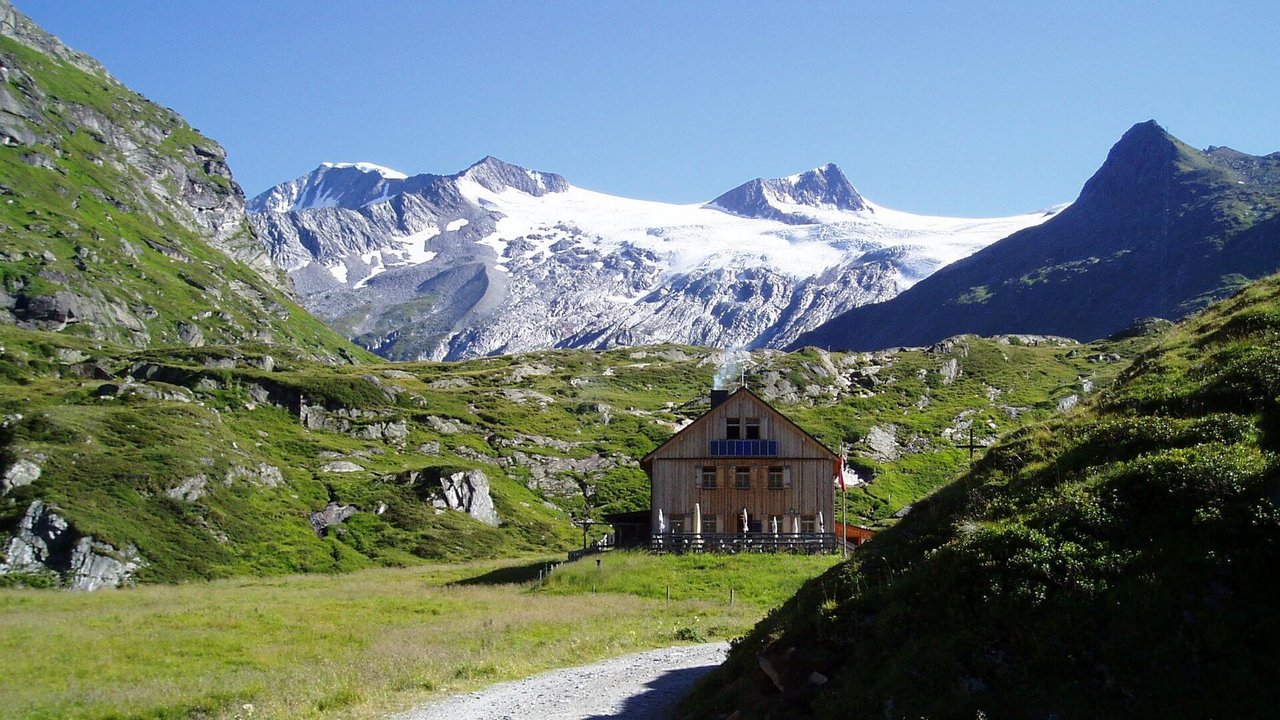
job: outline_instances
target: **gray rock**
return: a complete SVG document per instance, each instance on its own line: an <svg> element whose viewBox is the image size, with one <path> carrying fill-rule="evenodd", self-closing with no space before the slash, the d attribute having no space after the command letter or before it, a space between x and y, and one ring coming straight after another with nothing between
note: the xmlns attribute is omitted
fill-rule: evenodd
<svg viewBox="0 0 1280 720"><path fill-rule="evenodd" d="M117 587L130 581L143 562L135 547L127 546L122 554L108 544L93 541L93 537L82 537L73 551L67 576L69 589L90 591L105 587Z"/></svg>
<svg viewBox="0 0 1280 720"><path fill-rule="evenodd" d="M350 461L343 460L340 460L327 463L320 468L322 472L341 473L361 472L365 469L357 464Z"/></svg>
<svg viewBox="0 0 1280 720"><path fill-rule="evenodd" d="M939 371L943 385L951 385L960 375L961 371L958 359L954 358L948 358L942 365Z"/></svg>
<svg viewBox="0 0 1280 720"><path fill-rule="evenodd" d="M208 477L202 474L185 478L176 486L166 491L166 495L172 499L193 502L205 495L208 481Z"/></svg>
<svg viewBox="0 0 1280 720"><path fill-rule="evenodd" d="M867 448L867 455L874 459L884 462L892 462L900 457L901 451L896 439L897 426L892 424L873 426L867 434L863 441Z"/></svg>
<svg viewBox="0 0 1280 720"><path fill-rule="evenodd" d="M40 466L30 459L20 458L7 468L0 478L0 496L7 495L12 489L30 484L39 479L42 471Z"/></svg>
<svg viewBox="0 0 1280 720"><path fill-rule="evenodd" d="M91 536L80 536L68 522L38 499L29 506L6 550L6 561L0 565L0 574L19 572L56 572L70 589L93 590L103 587L115 587L130 581L143 562L135 547L129 546L123 551L116 550L113 546L95 541Z"/></svg>
<svg viewBox="0 0 1280 720"><path fill-rule="evenodd" d="M311 513L309 517L311 525L318 535L323 535L326 528L343 522L358 512L356 506L342 505L336 502L331 502L321 510Z"/></svg>
<svg viewBox="0 0 1280 720"><path fill-rule="evenodd" d="M1057 402L1057 408L1061 413L1071 409L1077 405L1080 399L1078 395L1074 394L1061 398Z"/></svg>
<svg viewBox="0 0 1280 720"><path fill-rule="evenodd" d="M469 470L457 472L441 478L441 492L437 503L441 506L466 513L482 523L496 527L501 523L491 498L489 482L485 473L479 470Z"/></svg>

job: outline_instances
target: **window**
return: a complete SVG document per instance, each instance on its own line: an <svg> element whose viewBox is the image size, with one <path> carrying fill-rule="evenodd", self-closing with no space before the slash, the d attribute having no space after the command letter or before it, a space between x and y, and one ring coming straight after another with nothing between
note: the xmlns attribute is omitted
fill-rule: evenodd
<svg viewBox="0 0 1280 720"><path fill-rule="evenodd" d="M816 524L816 520L814 516L806 516L801 519L801 533L817 533Z"/></svg>
<svg viewBox="0 0 1280 720"><path fill-rule="evenodd" d="M750 489L751 485L750 478L750 472L751 468L748 466L739 466L735 468L735 489Z"/></svg>
<svg viewBox="0 0 1280 720"><path fill-rule="evenodd" d="M787 474L782 466L771 466L768 468L767 485L769 489L785 489L789 484Z"/></svg>
<svg viewBox="0 0 1280 720"><path fill-rule="evenodd" d="M733 439L731 440L741 439L741 419L736 417L726 418L726 439Z"/></svg>
<svg viewBox="0 0 1280 720"><path fill-rule="evenodd" d="M760 431L760 418L744 418L744 426L745 432L744 439L757 440L761 438Z"/></svg>
<svg viewBox="0 0 1280 720"><path fill-rule="evenodd" d="M700 533L717 533L717 515L714 514L702 515Z"/></svg>
<svg viewBox="0 0 1280 720"><path fill-rule="evenodd" d="M717 475L715 466L702 466L700 470L699 481L699 487L702 489L715 489L717 486Z"/></svg>

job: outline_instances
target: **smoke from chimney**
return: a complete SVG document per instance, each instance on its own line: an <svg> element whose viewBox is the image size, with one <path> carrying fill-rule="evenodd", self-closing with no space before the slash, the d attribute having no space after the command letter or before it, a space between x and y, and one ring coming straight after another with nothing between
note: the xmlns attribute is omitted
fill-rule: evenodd
<svg viewBox="0 0 1280 720"><path fill-rule="evenodd" d="M741 347L727 348L722 353L714 379L713 388L717 390L728 390L734 388L734 383L740 379L743 371L750 363L750 353Z"/></svg>

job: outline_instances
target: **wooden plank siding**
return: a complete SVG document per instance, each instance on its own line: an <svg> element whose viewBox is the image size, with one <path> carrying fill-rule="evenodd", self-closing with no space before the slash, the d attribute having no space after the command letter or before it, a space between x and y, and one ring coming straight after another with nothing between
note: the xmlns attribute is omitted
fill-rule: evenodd
<svg viewBox="0 0 1280 720"><path fill-rule="evenodd" d="M684 428L641 461L651 480L651 520L653 532L658 532L658 513L661 509L668 531L681 521L686 534L702 530L691 527L694 503L699 503L703 519L713 517L718 521L714 530L706 527L706 532L741 533L741 514L745 507L756 532L772 532L770 517L781 516L780 531L785 533L801 529L816 532L815 517L821 512L826 533L833 533L835 525L833 477L837 455L744 387ZM762 457L712 455L712 442L726 440L726 419L759 418L760 440L776 442L777 455ZM768 468L784 467L784 488L769 488ZM703 467L715 467L715 488L700 487ZM736 468L747 468L749 483L748 489L736 487ZM795 528L795 524L808 518L813 527Z"/></svg>

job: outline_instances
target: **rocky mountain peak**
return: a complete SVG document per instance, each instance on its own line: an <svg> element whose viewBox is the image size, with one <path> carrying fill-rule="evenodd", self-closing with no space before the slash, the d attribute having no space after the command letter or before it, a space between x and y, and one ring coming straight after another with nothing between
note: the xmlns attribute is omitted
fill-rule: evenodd
<svg viewBox="0 0 1280 720"><path fill-rule="evenodd" d="M493 192L501 192L507 189L515 189L538 198L549 193L563 192L569 189L569 184L561 175L530 170L501 160L492 156L486 156L454 177L460 180L470 180Z"/></svg>
<svg viewBox="0 0 1280 720"><path fill-rule="evenodd" d="M1202 154L1173 137L1153 119L1131 126L1110 150L1104 163L1084 185L1076 205L1087 208L1095 202L1104 202L1110 206L1128 199L1136 200L1146 189L1164 187L1178 171L1179 158L1193 159Z"/></svg>
<svg viewBox="0 0 1280 720"><path fill-rule="evenodd" d="M398 191L398 185L408 177L404 173L368 162L323 162L316 168L303 176L270 188L247 202L248 212L285 212L335 207L357 209L378 199L385 198Z"/></svg>
<svg viewBox="0 0 1280 720"><path fill-rule="evenodd" d="M869 210L867 204L837 165L830 163L812 170L783 178L771 179L757 178L723 194L711 202L709 206L740 216L778 220L792 224L808 224L816 221L812 214L802 209L852 211Z"/></svg>

